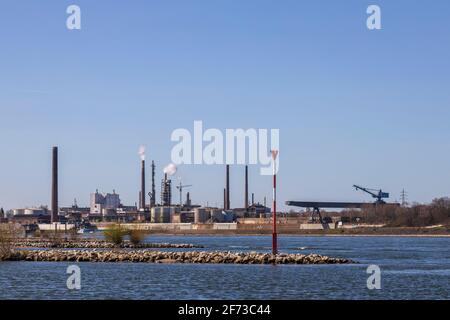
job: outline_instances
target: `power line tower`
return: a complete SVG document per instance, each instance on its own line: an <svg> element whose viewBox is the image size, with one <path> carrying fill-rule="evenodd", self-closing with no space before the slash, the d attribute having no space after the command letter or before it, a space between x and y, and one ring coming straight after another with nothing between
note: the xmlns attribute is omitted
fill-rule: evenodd
<svg viewBox="0 0 450 320"><path fill-rule="evenodd" d="M401 192L401 205L404 207L408 205L407 198L407 193L404 188Z"/></svg>

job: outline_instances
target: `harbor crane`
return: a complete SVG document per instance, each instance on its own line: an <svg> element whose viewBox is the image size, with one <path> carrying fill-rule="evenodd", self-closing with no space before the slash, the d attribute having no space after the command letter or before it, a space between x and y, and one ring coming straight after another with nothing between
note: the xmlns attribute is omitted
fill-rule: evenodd
<svg viewBox="0 0 450 320"><path fill-rule="evenodd" d="M182 185L181 181L180 181L178 186L177 184L176 188L179 190L180 194L180 209L183 206L182 201L182 194L183 188L193 187L192 186L194 185Z"/></svg>
<svg viewBox="0 0 450 320"><path fill-rule="evenodd" d="M382 199L389 198L389 193L384 192L380 189L373 189L362 187L357 185L353 185L353 186L356 190L360 190L365 192L369 194L374 198L378 200L375 201L375 204L383 204L387 203Z"/></svg>

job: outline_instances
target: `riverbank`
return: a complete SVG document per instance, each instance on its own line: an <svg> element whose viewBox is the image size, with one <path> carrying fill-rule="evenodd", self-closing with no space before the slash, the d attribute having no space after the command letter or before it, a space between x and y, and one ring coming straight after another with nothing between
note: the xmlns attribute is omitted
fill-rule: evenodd
<svg viewBox="0 0 450 320"><path fill-rule="evenodd" d="M117 262L144 263L182 263L189 264L346 264L357 263L351 260L343 258L336 258L315 254L281 254L275 255L264 253L248 252L220 252L216 251L210 252L200 252L196 251L186 252L170 252L139 250L134 251L124 250L103 250L99 251L93 250L22 250L12 252L10 256L4 258L5 261L17 261L62 262L66 261L79 262L95 262L112 263Z"/></svg>
<svg viewBox="0 0 450 320"><path fill-rule="evenodd" d="M372 228L368 227L360 227L339 229L317 230L304 230L290 227L288 228L277 226L278 235L289 236L389 236L412 237L450 237L450 230L448 227L432 228L397 227L376 227ZM264 229L250 228L238 228L234 230L213 230L209 229L185 230L146 230L145 233L153 235L162 235L193 236L197 235L202 236L215 236L213 235L227 236L240 235L238 236L271 235L272 233L271 229Z"/></svg>
<svg viewBox="0 0 450 320"><path fill-rule="evenodd" d="M300 221L282 220L277 225L277 231L279 235L359 235L367 236L371 235L416 236L450 236L450 225L436 225L421 227L396 227L384 225L354 224L346 224L339 226L332 224L308 223ZM236 223L150 223L146 222L140 223L125 223L120 225L126 230L137 230L148 234L159 235L272 235L272 225L265 220L261 221L253 219L242 219ZM100 222L96 224L98 230L106 230L115 223L109 222Z"/></svg>

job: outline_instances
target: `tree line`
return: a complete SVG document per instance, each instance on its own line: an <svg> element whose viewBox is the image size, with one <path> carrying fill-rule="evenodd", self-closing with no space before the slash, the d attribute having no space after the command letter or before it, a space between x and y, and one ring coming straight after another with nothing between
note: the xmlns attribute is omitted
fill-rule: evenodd
<svg viewBox="0 0 450 320"><path fill-rule="evenodd" d="M418 204L416 203L409 206L379 205L368 205L360 210L346 210L341 212L341 216L354 217L359 217L362 222L370 224L383 224L389 227L422 227L436 225L450 225L450 197L435 198L430 204Z"/></svg>

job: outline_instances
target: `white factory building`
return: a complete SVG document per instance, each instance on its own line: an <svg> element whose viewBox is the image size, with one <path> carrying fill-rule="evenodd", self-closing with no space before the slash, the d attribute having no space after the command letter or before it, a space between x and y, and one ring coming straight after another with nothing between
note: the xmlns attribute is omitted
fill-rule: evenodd
<svg viewBox="0 0 450 320"><path fill-rule="evenodd" d="M90 195L90 213L96 215L102 215L106 212L110 212L119 208L121 204L119 194L116 194L113 189L113 193L108 193L105 195L99 193L97 189L96 192Z"/></svg>
<svg viewBox="0 0 450 320"><path fill-rule="evenodd" d="M13 209L13 215L15 216L22 215L37 216L42 215L46 215L47 213L47 211L43 208L21 208L19 209Z"/></svg>

